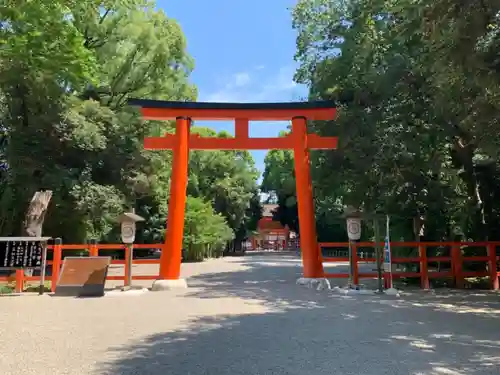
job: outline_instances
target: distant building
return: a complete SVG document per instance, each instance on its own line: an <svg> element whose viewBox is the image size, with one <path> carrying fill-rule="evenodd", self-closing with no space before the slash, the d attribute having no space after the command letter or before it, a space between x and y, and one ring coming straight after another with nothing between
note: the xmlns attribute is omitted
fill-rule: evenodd
<svg viewBox="0 0 500 375"><path fill-rule="evenodd" d="M291 239L295 239L295 233L289 230L288 226L283 226L279 221L273 220L273 212L278 208L278 204L264 204L263 207L262 217L257 224L257 234L250 238L253 249L286 249Z"/></svg>

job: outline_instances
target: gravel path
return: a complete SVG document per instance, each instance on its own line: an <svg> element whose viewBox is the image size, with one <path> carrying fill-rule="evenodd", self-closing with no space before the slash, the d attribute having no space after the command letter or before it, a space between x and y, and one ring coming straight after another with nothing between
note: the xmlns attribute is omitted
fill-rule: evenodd
<svg viewBox="0 0 500 375"><path fill-rule="evenodd" d="M198 264L183 264L183 275L189 278L190 289L183 291L114 296L95 299L82 299L29 296L0 298L0 375L32 374L43 375L124 375L275 374L318 375L322 374L363 375L396 374L476 375L500 373L500 294L442 293L435 295L418 292L401 298L366 296L341 296L331 292L318 292L297 286L293 283L300 273L299 262L295 257L271 254L213 260Z"/></svg>

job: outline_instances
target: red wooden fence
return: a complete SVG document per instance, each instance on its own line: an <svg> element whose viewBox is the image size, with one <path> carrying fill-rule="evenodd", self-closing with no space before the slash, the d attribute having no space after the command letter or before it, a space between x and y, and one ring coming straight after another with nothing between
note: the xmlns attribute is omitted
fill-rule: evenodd
<svg viewBox="0 0 500 375"><path fill-rule="evenodd" d="M56 286L62 264L62 256L64 251L76 250L87 251L89 256L105 256L106 251L125 251L125 259L128 259L127 249L125 245L121 244L56 244L47 246L48 252L52 252L53 256L53 261L47 261L47 265L52 265L52 275L45 279L51 282L51 291L55 291ZM23 291L24 283L28 281L39 282L41 276L33 276L29 277L24 275L24 271L22 270L16 270L15 277L7 276L0 276L0 282L10 282L15 281L15 291L18 293ZM108 275L106 280L123 280L125 284L125 276L130 266L129 262L125 260L118 260L114 259L110 264L124 265L125 270L123 275ZM133 249L162 249L164 244L135 244ZM132 264L159 264L159 259L134 259ZM132 280L153 280L158 279L159 275L133 275Z"/></svg>
<svg viewBox="0 0 500 375"><path fill-rule="evenodd" d="M421 287L427 289L429 285L429 278L453 278L457 287L464 287L464 280L468 277L489 277L491 289L498 290L500 272L497 271L497 263L500 257L496 255L496 249L500 242L391 242L391 250L394 255L394 248L402 247L418 249L419 256L409 257L392 257L392 264L411 263L418 263L420 267L420 272L409 272L393 271L393 278L410 277L419 277L421 281ZM48 251L52 252L53 260L46 262L52 265L52 275L46 278L51 282L51 290L54 291L58 279L64 251L73 250L86 250L90 256L105 255L106 251L128 251L123 244L56 244L48 246ZM359 259L356 251L357 247L374 247L374 242L358 242L353 249L354 270L353 275L353 283L358 284L360 278L377 278L377 272L360 273L358 265ZM26 281L40 281L40 276L25 277L23 270L16 270L15 277L5 276L0 276L0 282L10 282L15 281L15 292L21 292ZM449 247L451 256L445 256L427 257L426 247ZM486 262L488 271L471 271L467 272L463 270L463 263L472 261L477 262ZM467 246L484 247L486 256L462 256L462 248ZM451 262L451 270L442 272L429 271L428 262ZM125 276L130 265L126 260L112 260L112 264L125 265L125 271L123 276L108 276L106 280L125 280ZM135 244L133 249L162 249L164 244ZM325 248L338 247L347 248L349 243L341 242L339 243L319 243L320 247ZM159 264L159 259L134 259L132 264ZM348 257L323 257L323 262L348 262ZM133 275L132 280L156 280L159 275ZM326 278L348 278L348 273L325 273ZM362 262L376 262L376 258L363 258ZM127 253L123 259L128 259Z"/></svg>
<svg viewBox="0 0 500 375"><path fill-rule="evenodd" d="M434 278L454 278L456 287L463 288L466 277L489 277L491 290L499 290L499 280L500 272L497 271L497 263L500 257L496 253L497 246L500 246L500 242L391 242L391 253L394 254L395 248L401 247L418 249L418 256L408 257L397 257L391 256L391 260L393 264L411 263L416 263L420 265L420 272L411 272L393 271L392 275L394 279L405 277L419 277L421 281L421 288L428 289L430 285L429 279ZM375 242L358 242L353 247L352 251L354 264L353 277L353 283L358 284L360 278L373 278L377 277L377 272L360 273L358 265L359 260L358 255L357 248L362 247L375 247ZM462 256L462 248L470 246L476 247L485 247L485 256ZM448 247L450 250L450 256L440 256L428 257L426 249L429 247ZM463 271L464 262L485 262L487 271ZM450 262L451 266L450 270L442 272L430 271L428 267L429 262ZM348 243L341 242L339 243L321 243L318 245L322 248L340 247L348 249ZM346 257L322 257L323 262L346 262L350 260ZM325 277L330 278L349 278L348 273L325 273ZM363 258L363 262L376 262L376 258ZM382 249L384 245L381 241L380 245Z"/></svg>

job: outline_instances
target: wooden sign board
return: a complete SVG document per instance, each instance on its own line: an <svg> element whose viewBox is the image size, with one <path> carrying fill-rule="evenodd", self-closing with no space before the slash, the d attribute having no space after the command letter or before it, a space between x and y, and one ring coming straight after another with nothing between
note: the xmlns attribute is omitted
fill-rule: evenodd
<svg viewBox="0 0 500 375"><path fill-rule="evenodd" d="M0 268L9 268L13 269L30 268L41 268L45 264L46 246L47 240L50 238L25 237L0 237Z"/></svg>
<svg viewBox="0 0 500 375"><path fill-rule="evenodd" d="M90 297L99 297L104 296L104 288L109 266L111 263L111 257L105 257L97 256L95 257L66 257L64 260L54 295L59 296Z"/></svg>

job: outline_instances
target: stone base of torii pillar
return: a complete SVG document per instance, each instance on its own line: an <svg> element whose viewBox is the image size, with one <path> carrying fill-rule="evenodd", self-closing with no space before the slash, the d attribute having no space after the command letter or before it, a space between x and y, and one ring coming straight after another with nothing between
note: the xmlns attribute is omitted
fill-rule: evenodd
<svg viewBox="0 0 500 375"><path fill-rule="evenodd" d="M325 278L306 278L302 277L298 279L297 278L296 284L305 286L309 288L313 288L319 291L322 290L327 289L327 290L331 289L331 286L329 280Z"/></svg>
<svg viewBox="0 0 500 375"><path fill-rule="evenodd" d="M185 279L176 279L172 280L155 280L153 283L151 291L164 291L180 289L184 289L188 287L187 283Z"/></svg>

